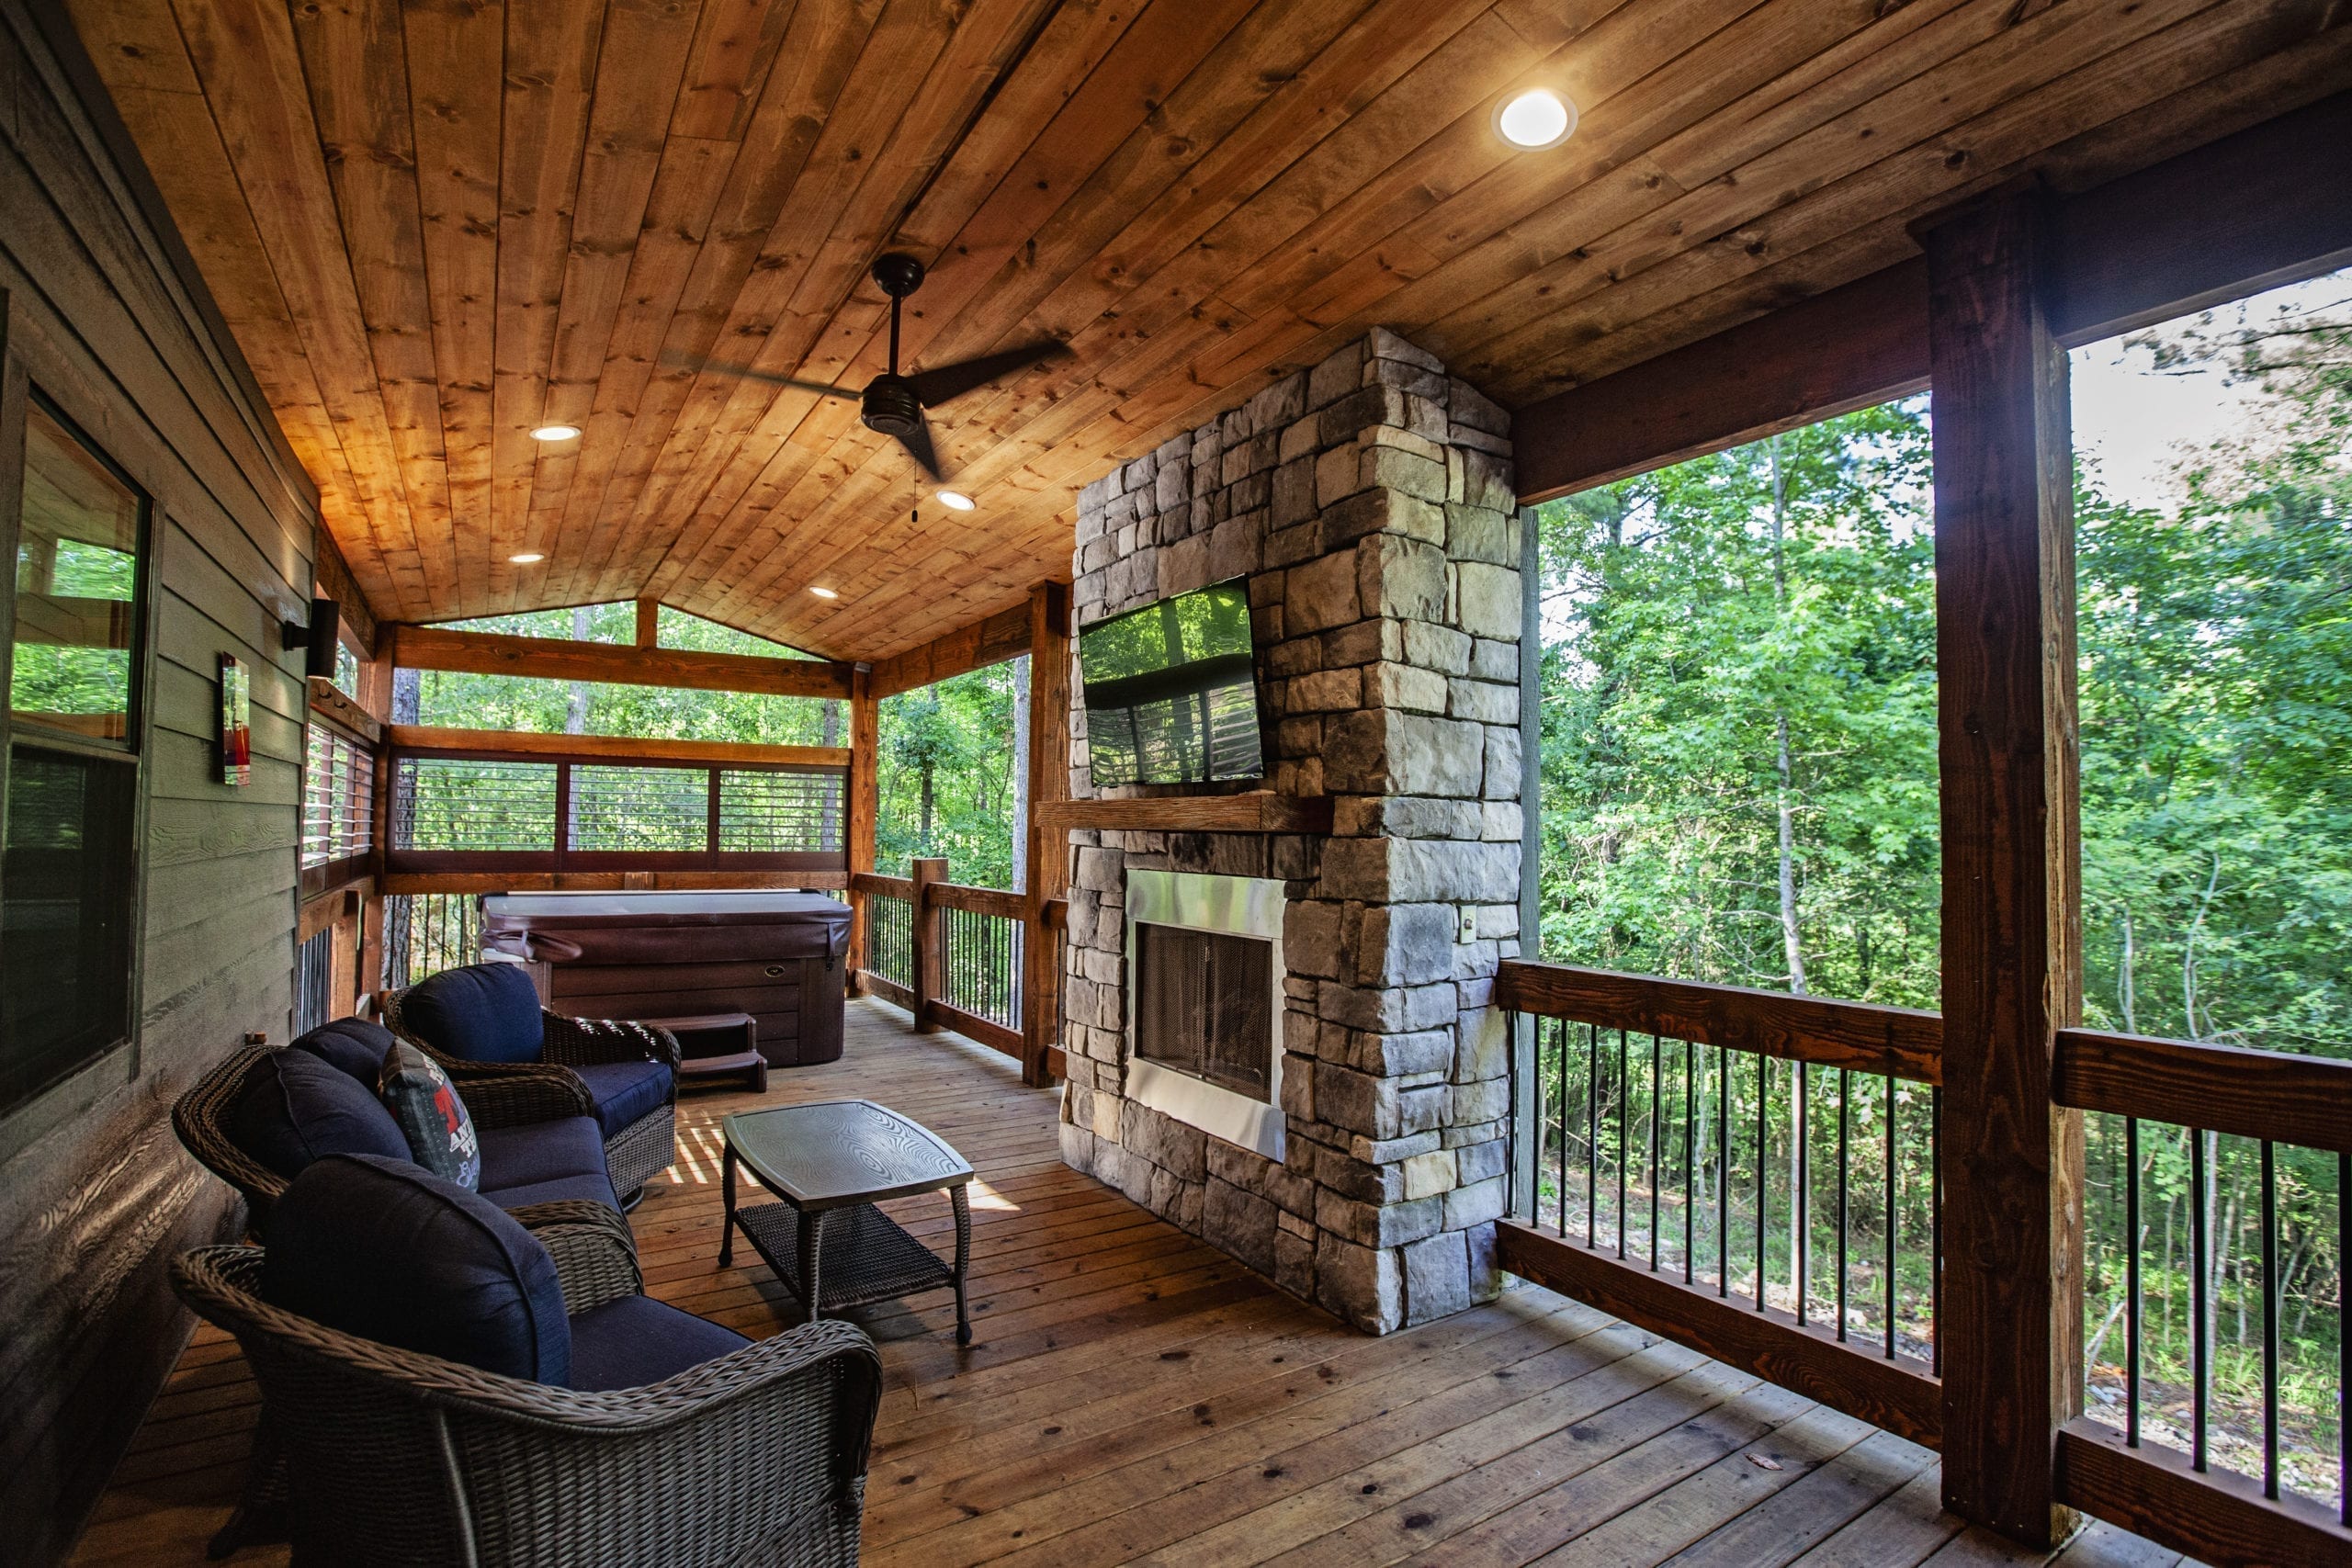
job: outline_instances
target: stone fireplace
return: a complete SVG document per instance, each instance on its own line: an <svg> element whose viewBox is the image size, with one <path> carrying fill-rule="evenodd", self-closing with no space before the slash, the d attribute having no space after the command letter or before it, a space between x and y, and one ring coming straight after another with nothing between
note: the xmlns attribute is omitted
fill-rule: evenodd
<svg viewBox="0 0 2352 1568"><path fill-rule="evenodd" d="M1279 795L1332 798L1329 834L1096 830L1075 834L1065 993L1063 1156L1298 1294L1374 1333L1432 1319L1494 1294L1493 1222L1503 1212L1508 1049L1490 991L1498 960L1518 952L1521 554L1505 412L1396 333L1377 331L1083 489L1072 605L1082 625L1237 575L1248 577L1269 785ZM1072 794L1090 797L1083 708L1073 695ZM1250 1046L1272 1029L1261 1087ZM1187 918L1216 899L1236 920Z"/></svg>

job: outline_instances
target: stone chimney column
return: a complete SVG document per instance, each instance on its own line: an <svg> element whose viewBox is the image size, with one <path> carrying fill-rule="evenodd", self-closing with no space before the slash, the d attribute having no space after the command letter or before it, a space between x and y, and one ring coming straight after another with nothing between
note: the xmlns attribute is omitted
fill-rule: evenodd
<svg viewBox="0 0 2352 1568"><path fill-rule="evenodd" d="M1249 576L1271 784L1280 793L1335 797L1329 837L1104 832L1078 834L1066 987L1064 1158L1360 1327L1377 1333L1442 1316L1497 1292L1492 1225L1503 1211L1509 1050L1491 991L1498 961L1518 953L1521 810L1519 534L1505 412L1400 336L1378 328L1315 367L1278 381L1238 408L1096 480L1081 491L1073 602L1081 624L1233 576ZM1125 1098L1125 874L1141 867L1285 879L1283 1096L1288 1152L1279 1165ZM1081 705L1073 715L1073 793L1089 795Z"/></svg>

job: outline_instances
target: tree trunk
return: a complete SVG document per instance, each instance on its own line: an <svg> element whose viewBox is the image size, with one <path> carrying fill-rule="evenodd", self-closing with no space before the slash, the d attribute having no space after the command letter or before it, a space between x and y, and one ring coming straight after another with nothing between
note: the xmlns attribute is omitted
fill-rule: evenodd
<svg viewBox="0 0 2352 1568"><path fill-rule="evenodd" d="M1013 661L1012 740L1010 888L1014 891L1025 891L1029 885L1029 777L1030 772L1032 683L1030 660L1025 654Z"/></svg>
<svg viewBox="0 0 2352 1568"><path fill-rule="evenodd" d="M920 765L920 819L919 844L923 853L928 854L932 842L934 804L934 766L927 757Z"/></svg>
<svg viewBox="0 0 2352 1568"><path fill-rule="evenodd" d="M2125 1032L2136 1033L2135 934L2132 912L2127 905L2122 913L2121 948L2119 970L2119 1002Z"/></svg>
<svg viewBox="0 0 2352 1568"><path fill-rule="evenodd" d="M844 813L842 793L846 781L839 781L829 787L826 797L826 807L820 830L820 845L822 850L830 852L839 847L839 829ZM828 749L839 745L841 712L841 703L828 699L821 705L821 744Z"/></svg>
<svg viewBox="0 0 2352 1568"><path fill-rule="evenodd" d="M1776 708L1774 715L1777 779L1778 895L1789 990L1800 996L1807 992L1795 887L1793 848L1794 799L1789 724L1785 709ZM1771 555L1776 620L1785 610L1785 479L1781 464L1780 436L1774 435L1770 444L1772 497L1771 518Z"/></svg>
<svg viewBox="0 0 2352 1568"><path fill-rule="evenodd" d="M565 721L565 733L574 735L583 734L590 708L591 695L587 682L574 681L571 684ZM591 628L591 613L586 607L575 607L572 612L572 636L575 640L587 640Z"/></svg>

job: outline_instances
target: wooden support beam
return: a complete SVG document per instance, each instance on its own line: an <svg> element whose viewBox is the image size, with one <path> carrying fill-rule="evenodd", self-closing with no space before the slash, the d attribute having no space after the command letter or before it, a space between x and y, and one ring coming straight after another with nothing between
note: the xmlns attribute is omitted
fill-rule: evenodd
<svg viewBox="0 0 2352 1568"><path fill-rule="evenodd" d="M640 649L652 649L658 647L658 635L660 604L657 599L642 598L636 601L635 646Z"/></svg>
<svg viewBox="0 0 2352 1568"><path fill-rule="evenodd" d="M1026 794L1028 812L1021 829L1027 835L1029 917L1023 952L1023 1081L1037 1088L1048 1082L1047 1055L1060 1044L1059 942L1047 916L1069 885L1068 833L1044 826L1040 810L1067 797L1069 785L1070 636L1069 588L1052 581L1033 589L1028 610L1030 689Z"/></svg>
<svg viewBox="0 0 2352 1568"><path fill-rule="evenodd" d="M874 667L874 694L879 700L994 664L1007 661L1031 650L1031 605L1023 603L948 632L931 642L876 663Z"/></svg>
<svg viewBox="0 0 2352 1568"><path fill-rule="evenodd" d="M391 628L391 658L398 667L573 681L837 699L850 696L850 665L810 660L654 649L461 631L401 623Z"/></svg>
<svg viewBox="0 0 2352 1568"><path fill-rule="evenodd" d="M823 768L848 768L852 762L852 750L845 748L660 739L633 737L531 733L395 724L383 728L392 746L402 750L513 756L582 757L649 761L672 761L699 765Z"/></svg>
<svg viewBox="0 0 2352 1568"><path fill-rule="evenodd" d="M2044 301L2052 332L2063 346L2086 343L2352 262L2352 93L2342 94L2079 194L2052 197L2046 219ZM1916 257L1517 411L1512 430L1519 497L1531 504L1916 391L1929 380L1927 264Z"/></svg>
<svg viewBox="0 0 2352 1568"><path fill-rule="evenodd" d="M873 694L872 673L860 666L854 671L850 694L850 773L847 789L847 869L850 875L851 930L846 966L849 986L853 992L860 988L870 961L867 946L867 901L856 885L858 876L874 873L878 819L878 704Z"/></svg>
<svg viewBox="0 0 2352 1568"><path fill-rule="evenodd" d="M944 906L930 896L933 885L948 880L949 861L942 857L913 857L911 861L911 949L910 976L912 980L914 1027L917 1032L933 1032L940 1027L931 1015L932 1004L944 998L945 974L943 912Z"/></svg>
<svg viewBox="0 0 2352 1568"><path fill-rule="evenodd" d="M2076 801L2075 584L2066 357L2044 310L2042 203L2029 194L2004 194L1927 230L1929 340L1936 401L1933 438L1943 874L1942 900L1944 1281L1937 1335L1943 1352L1944 1502L1955 1513L2039 1548L2064 1540L2074 1522L2053 1488L2057 1433L2081 1409L2082 1113L2052 1104L2056 1032L2078 1021L2081 997Z"/></svg>
<svg viewBox="0 0 2352 1568"><path fill-rule="evenodd" d="M313 537L314 595L335 600L341 619L341 631L358 649L374 649L379 627L372 607L354 579L331 532L322 522L315 526Z"/></svg>

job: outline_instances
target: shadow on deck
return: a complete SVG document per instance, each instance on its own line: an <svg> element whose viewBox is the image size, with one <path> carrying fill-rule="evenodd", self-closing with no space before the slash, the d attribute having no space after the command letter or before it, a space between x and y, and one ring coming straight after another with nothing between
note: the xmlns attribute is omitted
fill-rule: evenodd
<svg viewBox="0 0 2352 1568"><path fill-rule="evenodd" d="M1524 1282L1490 1305L1379 1340L1355 1334L1058 1160L1055 1091L1023 1089L1009 1059L954 1034L913 1035L901 1010L869 999L852 1004L840 1063L775 1073L768 1095L691 1092L681 1109L681 1158L632 1216L650 1293L757 1337L800 1320L798 1305L746 1247L740 1267L718 1269L720 1117L738 1109L832 1098L873 1098L913 1116L956 1145L972 1163L974 1347L958 1353L947 1292L851 1313L881 1344L888 1379L868 1484L865 1561L887 1568L971 1563L1108 1564L1642 1564L1890 1568L2043 1562L1941 1512L1933 1453ZM254 1417L254 1390L233 1342L201 1326L116 1475L74 1561L84 1565L197 1563L237 1489ZM2180 1558L2101 1524L2057 1557L2064 1568L2166 1568ZM904 1224L936 1247L953 1242L947 1202L936 1194L890 1205ZM252 1548L235 1562L284 1563L283 1549Z"/></svg>

